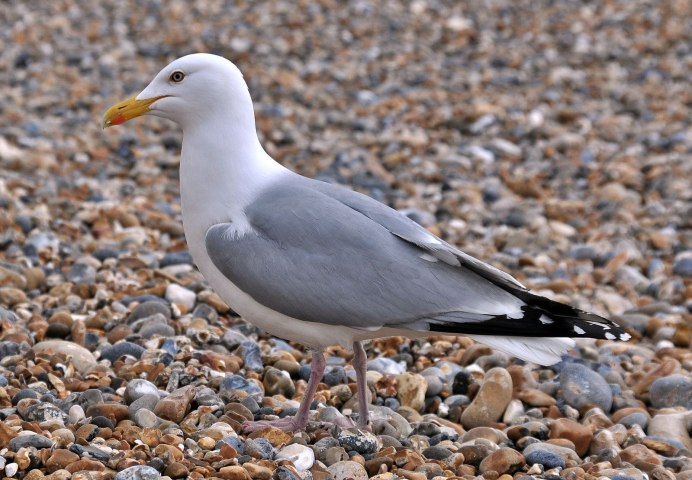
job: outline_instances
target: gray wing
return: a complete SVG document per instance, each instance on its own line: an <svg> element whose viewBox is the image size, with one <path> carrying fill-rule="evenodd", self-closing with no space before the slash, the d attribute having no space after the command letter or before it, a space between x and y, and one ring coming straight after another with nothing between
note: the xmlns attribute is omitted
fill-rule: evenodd
<svg viewBox="0 0 692 480"><path fill-rule="evenodd" d="M478 260L438 238L420 225L406 216L367 196L338 186L305 178L317 190L345 204L384 227L391 233L419 247L443 262L453 266L462 266L470 269L490 282L508 288L526 290L524 286L508 274L492 266Z"/></svg>
<svg viewBox="0 0 692 480"><path fill-rule="evenodd" d="M464 254L440 240L403 215L366 196L329 184L296 176L263 192L245 211L253 231L239 238L233 237L230 223L211 226L206 235L207 252L218 269L237 286L260 303L284 314L302 320L369 329L390 326L429 330L431 323L482 323L512 311L519 319L524 302L485 277L492 276L497 282L510 284L515 288L523 288L509 276Z"/></svg>

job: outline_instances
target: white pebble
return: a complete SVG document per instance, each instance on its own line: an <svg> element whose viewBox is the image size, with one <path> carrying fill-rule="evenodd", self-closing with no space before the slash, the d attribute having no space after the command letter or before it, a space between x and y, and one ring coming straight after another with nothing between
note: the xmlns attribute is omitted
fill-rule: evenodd
<svg viewBox="0 0 692 480"><path fill-rule="evenodd" d="M5 468L5 475L8 477L14 477L18 471L18 464L16 463L9 463Z"/></svg>
<svg viewBox="0 0 692 480"><path fill-rule="evenodd" d="M165 298L173 304L179 304L184 305L190 310L194 307L196 299L196 294L192 291L179 285L175 284L169 284L166 289Z"/></svg>
<svg viewBox="0 0 692 480"><path fill-rule="evenodd" d="M290 460L298 471L305 471L309 469L314 465L315 459L314 451L310 448L300 444L291 444L278 451L276 458L277 460L284 459Z"/></svg>

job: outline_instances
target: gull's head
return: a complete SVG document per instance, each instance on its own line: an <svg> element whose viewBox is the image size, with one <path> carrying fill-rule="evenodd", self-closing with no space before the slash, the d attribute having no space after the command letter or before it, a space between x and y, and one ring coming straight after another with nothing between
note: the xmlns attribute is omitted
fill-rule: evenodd
<svg viewBox="0 0 692 480"><path fill-rule="evenodd" d="M154 78L145 89L135 96L110 107L103 116L103 128L122 124L134 118L144 115L153 115L171 120L183 126L194 123L201 124L206 119L213 121L250 121L254 129L253 109L247 86L240 71L233 63L222 57L210 54L198 53L178 58L162 69Z"/></svg>

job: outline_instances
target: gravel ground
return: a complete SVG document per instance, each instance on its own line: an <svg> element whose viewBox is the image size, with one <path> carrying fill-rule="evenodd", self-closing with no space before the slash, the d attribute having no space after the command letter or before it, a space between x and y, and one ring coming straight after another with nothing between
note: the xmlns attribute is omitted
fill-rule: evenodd
<svg viewBox="0 0 692 480"><path fill-rule="evenodd" d="M461 479L692 479L692 232L692 90L692 8L686 0L581 2L519 1L415 2L246 2L22 1L9 0L0 9L0 379L0 477L30 479L95 479L218 478L234 480ZM461 337L380 340L367 346L374 432L342 431L324 422L353 412L355 379L348 352L333 348L309 431L293 436L272 429L246 436L238 428L242 420L290 415L304 391L310 367L304 348L268 336L242 321L214 294L192 264L182 233L177 174L181 136L175 125L152 118L101 132L100 117L107 106L142 89L160 68L174 58L199 50L220 54L236 62L250 84L264 146L278 160L304 174L349 185L399 209L464 250L507 271L535 291L608 317L626 326L635 339L627 344L580 339L574 352L552 368L528 365Z"/></svg>

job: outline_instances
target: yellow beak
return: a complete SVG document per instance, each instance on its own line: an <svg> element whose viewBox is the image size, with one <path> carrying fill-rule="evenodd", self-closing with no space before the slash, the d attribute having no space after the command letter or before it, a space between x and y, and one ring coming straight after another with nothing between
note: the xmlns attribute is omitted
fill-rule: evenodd
<svg viewBox="0 0 692 480"><path fill-rule="evenodd" d="M168 95L163 95L146 99L138 100L134 97L125 100L110 107L104 114L102 126L104 129L111 126L120 125L134 118L141 116L150 111L150 105L156 101Z"/></svg>

